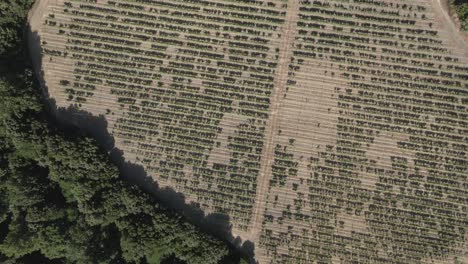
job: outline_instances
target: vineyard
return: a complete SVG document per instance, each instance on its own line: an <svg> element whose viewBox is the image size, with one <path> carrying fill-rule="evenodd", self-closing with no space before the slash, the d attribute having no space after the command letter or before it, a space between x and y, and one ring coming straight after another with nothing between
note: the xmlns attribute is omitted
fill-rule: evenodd
<svg viewBox="0 0 468 264"><path fill-rule="evenodd" d="M445 17L436 0L171 0L45 0L37 2L35 12L30 18L32 27L40 36L42 48L42 68L49 94L61 108L73 105L97 115L104 115L109 125L108 129L127 160L142 165L161 187L168 186L182 193L206 213L220 213L230 216L234 235L255 243L255 260L264 263L468 263L468 239L465 233L468 225L468 45Z"/></svg>

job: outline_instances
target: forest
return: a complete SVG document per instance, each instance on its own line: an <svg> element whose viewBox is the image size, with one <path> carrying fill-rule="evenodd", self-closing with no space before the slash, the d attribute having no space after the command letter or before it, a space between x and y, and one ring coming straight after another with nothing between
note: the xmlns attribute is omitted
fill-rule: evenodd
<svg viewBox="0 0 468 264"><path fill-rule="evenodd" d="M466 135L468 124L468 56L462 33L451 24L467 28L467 0L352 0L202 0L64 0L2 0L0 10L0 263L245 263L240 254L248 255L252 263L468 263L466 228L468 224L468 142ZM457 13L461 21L449 21ZM448 17L446 3L452 8ZM241 249L233 249L244 240Z"/></svg>
<svg viewBox="0 0 468 264"><path fill-rule="evenodd" d="M26 15L31 4L31 0L10 0L0 3L0 214L0 263L14 263L239 263L239 256L223 241L204 233L174 212L167 209L151 196L123 179L117 166L112 163L107 153L98 146L95 140L77 128L66 130L56 122L47 107L37 81L31 68L24 42Z"/></svg>
<svg viewBox="0 0 468 264"><path fill-rule="evenodd" d="M468 32L468 1L464 0L451 0L451 3L456 13L460 20L460 24L462 29L466 32Z"/></svg>

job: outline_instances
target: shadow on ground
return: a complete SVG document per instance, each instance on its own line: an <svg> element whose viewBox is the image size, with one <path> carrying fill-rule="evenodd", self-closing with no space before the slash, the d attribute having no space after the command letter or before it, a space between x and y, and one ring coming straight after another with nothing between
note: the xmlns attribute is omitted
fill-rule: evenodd
<svg viewBox="0 0 468 264"><path fill-rule="evenodd" d="M187 203L184 194L180 193L169 187L159 188L158 184L146 172L143 166L125 160L123 152L114 146L114 140L107 129L107 121L103 115L95 116L90 113L80 109L73 105L66 108L57 108L53 100L49 100L51 108L60 124L67 130L80 129L91 136L96 139L101 148L108 152L112 161L118 166L122 177L127 181L138 186L146 192L150 193L160 201L162 205L179 213L186 217L189 221L199 227L203 231L224 239L230 242L254 263L254 245L251 241L246 241L242 243L240 237L234 237L231 232L232 226L228 215L215 213L205 215L195 202Z"/></svg>
<svg viewBox="0 0 468 264"><path fill-rule="evenodd" d="M29 28L28 37L28 43L31 60L32 65L43 92L48 110L55 119L53 120L63 129L73 135L85 134L95 138L100 147L108 153L111 159L119 168L121 176L127 181L138 186L144 191L153 195L163 206L184 216L188 221L197 226L203 231L213 235L228 242L247 259L252 263L256 263L254 256L254 244L250 241L242 241L240 237L234 237L232 234L232 226L228 215L215 213L205 215L196 203L191 202L187 203L184 195L169 187L159 188L158 184L146 172L143 166L125 160L123 151L115 147L115 140L108 130L108 123L104 115L94 116L92 113L82 110L77 105L71 105L67 108L57 107L54 99L50 97L42 68L42 52L40 36L35 32L31 32Z"/></svg>

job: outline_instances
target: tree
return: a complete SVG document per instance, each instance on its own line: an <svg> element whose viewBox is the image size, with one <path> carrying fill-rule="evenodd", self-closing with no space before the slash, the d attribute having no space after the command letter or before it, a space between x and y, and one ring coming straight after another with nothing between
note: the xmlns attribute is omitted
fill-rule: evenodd
<svg viewBox="0 0 468 264"><path fill-rule="evenodd" d="M468 2L467 2L463 0L452 0L451 3L451 4L454 8L454 9L457 14L458 15L462 30L468 32Z"/></svg>
<svg viewBox="0 0 468 264"><path fill-rule="evenodd" d="M0 231L0 257L0 263L28 263L32 259L53 263L136 263L154 258L180 260L189 263L216 263L231 252L223 242L202 232L175 213L167 210L149 195L127 182L121 177L117 166L111 162L108 153L99 148L95 140L80 132L71 134L58 125L45 109L39 88L27 63L29 59L11 54L23 54L21 37L26 16L31 0L7 0L0 4L0 57L15 61L17 66L0 71Z"/></svg>
<svg viewBox="0 0 468 264"><path fill-rule="evenodd" d="M27 0L7 0L0 3L0 54L3 54L14 51L20 45L21 39L21 35L22 27L25 21L26 15L32 2L33 1Z"/></svg>

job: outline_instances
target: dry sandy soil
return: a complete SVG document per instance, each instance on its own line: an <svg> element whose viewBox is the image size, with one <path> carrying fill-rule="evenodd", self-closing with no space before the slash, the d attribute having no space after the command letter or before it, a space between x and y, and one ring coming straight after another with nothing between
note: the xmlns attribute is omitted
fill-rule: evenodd
<svg viewBox="0 0 468 264"><path fill-rule="evenodd" d="M466 48L468 45L468 33L465 32L461 30L460 22L457 16L451 12L449 4L449 0L433 0L433 2L436 2L439 11L443 16L445 19L446 24L449 26L453 36L457 39L458 44L462 48Z"/></svg>
<svg viewBox="0 0 468 264"><path fill-rule="evenodd" d="M247 239L258 242L261 230L261 224L263 220L263 214L268 187L271 176L271 167L273 160L273 155L275 144L278 142L274 142L274 136L278 128L278 119L282 98L285 92L289 62L292 56L291 51L291 44L295 36L295 23L297 23L298 2L293 0L293 3L288 5L286 20L287 21L283 28L281 33L282 37L282 41L280 46L279 65L277 74L275 76L275 86L271 102L270 117L266 131L266 137L265 146L262 153L261 168L258 182L257 197L255 201L253 219L253 224L251 228L251 237L247 238Z"/></svg>
<svg viewBox="0 0 468 264"><path fill-rule="evenodd" d="M247 230L238 229L235 222L232 233L255 243L255 257L261 263L313 263L315 259L308 255L298 262L292 257L305 245L300 242L318 229L317 224L291 219L282 219L284 212L298 206L297 211L306 215L316 215L314 209L307 207L309 202L314 202L308 196L310 187L318 187L307 182L314 178L314 171L333 165L326 164L326 158L338 160L337 143L340 139L339 128L346 125L344 119L354 120L354 115L360 111L344 105L348 103L343 98L356 95L358 89L351 89L349 77L344 77L351 63L332 61L327 53L324 57L309 58L294 56L294 52L307 50L302 45L307 43L299 37L297 22L299 18L300 1L292 0L286 9L286 21L277 33L281 35L280 39L270 38L270 49L279 48L278 62L273 81L274 86L270 100L271 104L265 128L265 138L260 161L260 170L256 184L255 200ZM38 61L40 49L34 42L35 31L52 46L65 47L66 38L56 36L52 29L44 25L45 16L63 6L63 0L37 0L29 15L32 32L30 36L30 49L35 56L33 60L37 72L43 72L49 95L57 100L58 106L67 106L66 94L58 88L58 81L62 78L72 78L74 61L68 58L61 58L45 55L42 62ZM466 66L468 62L467 36L458 29L457 22L450 14L446 0L419 0L414 2L427 8L428 21L417 18L416 29L429 29L428 22L433 22L439 35L435 39L440 40L449 55L460 61L456 65ZM408 133L384 132L373 135L373 142L358 148L374 169L389 170L395 165L393 159L397 156L411 161L408 170L414 172L415 151L404 150L397 143L410 140ZM224 142L209 153L208 166L230 160L226 140L236 134L238 124L246 123L246 118L227 113L221 124L223 131L216 139ZM116 115L107 115L110 131L119 117L124 117L127 113L117 106L115 95L110 95L109 88L103 85L98 87L96 94L87 104L87 110L95 114L103 114L109 108ZM350 237L356 232L368 235L369 228L363 215L351 214L342 210L334 216L340 227L333 231L334 235ZM287 177L284 186L271 186L274 162L280 160L274 154L278 144L296 163L296 172ZM126 159L137 162L144 159L135 143L125 138L116 137L116 145L124 150ZM361 167L357 173L356 188L362 188L371 192L375 190L378 179L375 173L366 171ZM279 241L276 250L267 249L265 235L268 230ZM373 77L379 77L378 73L372 73L373 67L363 67L368 71L363 74L366 83L375 84ZM384 57L381 44L371 43L377 51L368 54ZM175 181L166 181L153 175L161 186L175 186ZM401 71L375 66L385 74L403 73ZM333 25L328 24L319 32L326 33L338 31ZM348 263L346 259L334 257L330 260L334 263ZM379 248L377 254L383 258L388 258L388 254ZM187 202L197 201L197 197L186 194ZM450 62L438 61L440 67L448 68ZM193 172L184 167L186 178L191 178ZM202 86L202 79L194 79L193 85ZM264 222L267 215L276 219L271 223ZM325 49L333 46L323 44L314 45ZM434 62L434 59L420 59L425 62ZM199 186L207 187L211 182L205 182ZM330 204L339 202L332 196ZM350 28L343 26L345 32L352 32ZM162 80L169 83L170 78L166 76ZM295 80L295 84L288 84L288 80ZM427 116L428 123L435 117ZM368 207L371 202L366 202L362 207ZM382 98L391 92L382 92ZM158 144L155 138L150 143ZM145 43L145 49L152 43ZM407 73L414 78L415 73ZM352 50L357 54L361 50ZM394 3L388 0L384 3ZM413 98L418 96L408 95Z"/></svg>

